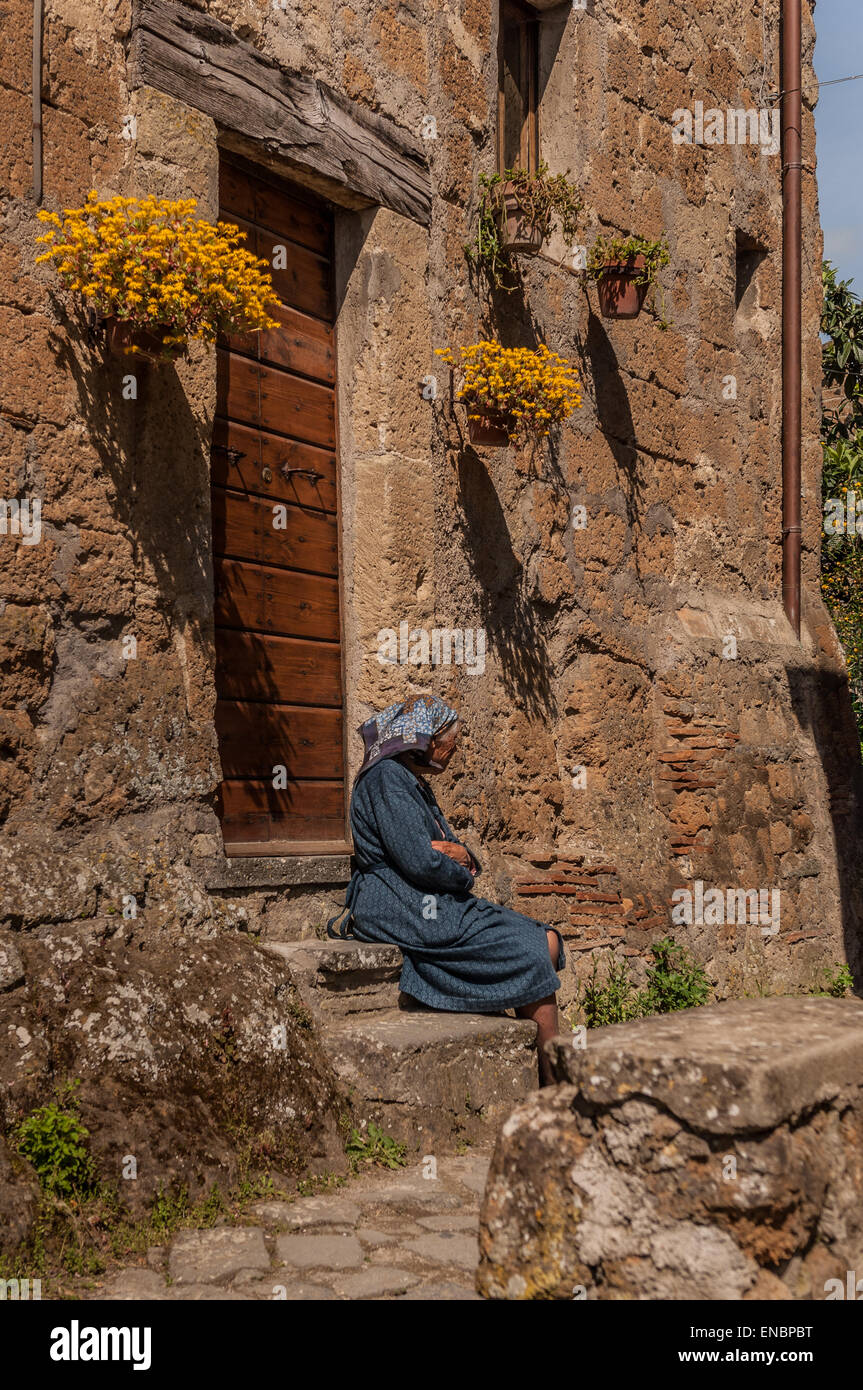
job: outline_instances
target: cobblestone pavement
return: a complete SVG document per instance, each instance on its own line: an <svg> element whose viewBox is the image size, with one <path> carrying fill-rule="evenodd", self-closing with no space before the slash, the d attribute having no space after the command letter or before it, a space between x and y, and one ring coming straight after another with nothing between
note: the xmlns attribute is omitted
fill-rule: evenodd
<svg viewBox="0 0 863 1390"><path fill-rule="evenodd" d="M261 1201L249 1207L244 1224L221 1224L207 1230L180 1231L167 1246L149 1249L145 1263L112 1273L78 1296L98 1300L395 1300L475 1300L478 1212L489 1164L487 1153L438 1159L435 1178L427 1176L423 1164L397 1171L364 1175L333 1191L289 1201Z"/></svg>

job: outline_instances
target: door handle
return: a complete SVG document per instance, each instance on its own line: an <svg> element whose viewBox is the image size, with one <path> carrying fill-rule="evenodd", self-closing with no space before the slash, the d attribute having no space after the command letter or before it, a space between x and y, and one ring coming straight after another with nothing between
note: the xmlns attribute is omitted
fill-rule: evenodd
<svg viewBox="0 0 863 1390"><path fill-rule="evenodd" d="M325 475L322 474L313 469L305 469L297 467L290 467L284 463L280 470L286 479L295 474L298 474L307 478L313 484L323 479Z"/></svg>

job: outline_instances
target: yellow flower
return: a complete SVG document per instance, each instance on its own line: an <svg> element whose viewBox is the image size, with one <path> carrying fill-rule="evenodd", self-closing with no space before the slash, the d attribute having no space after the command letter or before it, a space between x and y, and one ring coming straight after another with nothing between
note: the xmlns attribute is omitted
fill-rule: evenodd
<svg viewBox="0 0 863 1390"><path fill-rule="evenodd" d="M571 363L544 345L535 349L521 348L508 349L487 340L458 348L462 363L462 382L455 396L467 403L469 410L496 411L512 416L524 430L533 430L543 436L548 434L546 422L563 420L582 405L578 372ZM455 363L452 349L436 349L436 354L452 367Z"/></svg>
<svg viewBox="0 0 863 1390"><path fill-rule="evenodd" d="M225 222L215 225L194 218L196 201L122 197L103 200L91 189L82 208L65 210L62 215L39 209L38 218L51 229L37 240L47 246L37 262L53 260L63 285L100 305L130 308L129 318L139 326L173 320L179 340L195 336L211 340L221 331L252 331L279 326L266 310L278 304L266 262L235 246L242 233Z"/></svg>

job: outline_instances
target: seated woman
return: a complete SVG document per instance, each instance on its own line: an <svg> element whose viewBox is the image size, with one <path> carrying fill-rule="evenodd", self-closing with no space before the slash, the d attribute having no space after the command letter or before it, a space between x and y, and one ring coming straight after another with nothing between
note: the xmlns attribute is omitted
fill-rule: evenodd
<svg viewBox="0 0 863 1390"><path fill-rule="evenodd" d="M439 1010L489 1013L514 1008L518 1016L536 1021L540 1085L551 1083L551 1068L542 1045L557 1032L557 974L566 962L560 933L514 911L474 896L471 890L481 865L453 833L423 775L443 772L452 757L458 735L457 712L435 696L421 695L391 706L361 725L366 754L354 785L350 811L356 867L344 900L348 922L339 934L330 922L329 935L344 935L349 925L358 939L395 944L404 952L401 991L421 1004Z"/></svg>

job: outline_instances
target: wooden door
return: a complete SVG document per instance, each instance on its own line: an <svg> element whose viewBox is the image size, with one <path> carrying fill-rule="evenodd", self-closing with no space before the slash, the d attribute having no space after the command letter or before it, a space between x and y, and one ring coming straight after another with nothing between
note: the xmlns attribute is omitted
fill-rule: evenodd
<svg viewBox="0 0 863 1390"><path fill-rule="evenodd" d="M219 811L227 854L280 854L345 845L345 816L334 321L332 274L333 229L331 212L304 192L224 159L220 168L220 217L244 230L247 247L270 263L279 305L279 329L221 340L217 348L218 392L212 451L212 502L217 696L216 721L223 775Z"/></svg>

